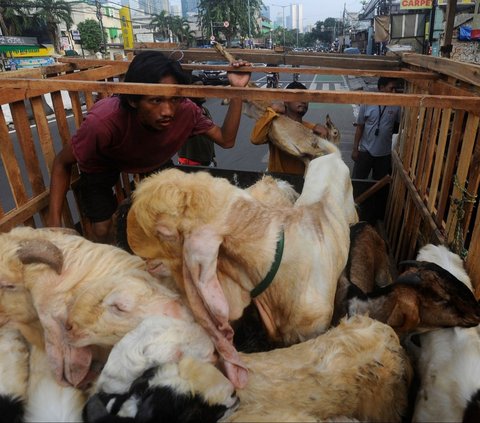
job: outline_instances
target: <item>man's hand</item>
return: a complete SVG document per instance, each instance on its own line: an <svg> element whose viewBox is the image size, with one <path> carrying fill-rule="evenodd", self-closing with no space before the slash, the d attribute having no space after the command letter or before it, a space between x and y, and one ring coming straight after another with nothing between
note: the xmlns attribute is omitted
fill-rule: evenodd
<svg viewBox="0 0 480 423"><path fill-rule="evenodd" d="M249 81L251 76L251 72L228 72L227 75L231 86L236 87L245 87ZM231 63L230 64L232 67L239 68L247 66L252 67L251 63L246 61L238 60Z"/></svg>
<svg viewBox="0 0 480 423"><path fill-rule="evenodd" d="M274 101L270 106L275 112L281 114L285 114L286 110L285 111L285 106L284 102L278 101Z"/></svg>
<svg viewBox="0 0 480 423"><path fill-rule="evenodd" d="M354 162L356 162L358 160L359 156L359 150L355 148L355 149L352 150L352 152L351 157Z"/></svg>
<svg viewBox="0 0 480 423"><path fill-rule="evenodd" d="M325 126L318 124L317 123L313 129L313 132L323 138L328 139L328 130Z"/></svg>

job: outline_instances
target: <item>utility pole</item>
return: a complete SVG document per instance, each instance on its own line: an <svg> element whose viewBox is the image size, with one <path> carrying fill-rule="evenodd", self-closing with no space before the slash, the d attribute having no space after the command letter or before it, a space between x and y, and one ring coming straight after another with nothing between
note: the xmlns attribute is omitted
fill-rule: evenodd
<svg viewBox="0 0 480 423"><path fill-rule="evenodd" d="M250 0L247 1L248 15L248 37L251 38L251 13L250 4Z"/></svg>
<svg viewBox="0 0 480 423"><path fill-rule="evenodd" d="M105 38L105 34L102 17L101 6L99 0L95 0L96 10L96 16L99 22L101 31L103 46L105 56L107 52L107 47Z"/></svg>
<svg viewBox="0 0 480 423"><path fill-rule="evenodd" d="M285 48L285 33L286 29L285 16L285 8L291 6L291 4L287 5L283 5L273 4L271 6L281 7L282 9L283 16L282 20L283 30L283 45Z"/></svg>

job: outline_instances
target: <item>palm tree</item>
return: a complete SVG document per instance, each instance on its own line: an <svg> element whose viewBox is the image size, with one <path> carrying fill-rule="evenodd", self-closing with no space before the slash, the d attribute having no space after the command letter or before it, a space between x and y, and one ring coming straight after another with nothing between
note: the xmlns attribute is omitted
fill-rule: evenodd
<svg viewBox="0 0 480 423"><path fill-rule="evenodd" d="M154 14L149 24L153 27L154 31L162 35L163 38L169 38L169 31L171 22L171 18L166 10L162 10L160 14Z"/></svg>
<svg viewBox="0 0 480 423"><path fill-rule="evenodd" d="M34 20L45 23L49 35L53 42L54 49L56 53L60 53L60 39L59 35L58 24L62 22L66 24L68 30L73 23L71 15L71 4L63 0L35 0L34 7L34 11L32 14Z"/></svg>
<svg viewBox="0 0 480 423"><path fill-rule="evenodd" d="M0 5L0 27L3 35L20 35L23 29L27 27L28 24L27 19L27 10L29 6L29 2L22 0L11 0L8 2L8 6L4 5Z"/></svg>

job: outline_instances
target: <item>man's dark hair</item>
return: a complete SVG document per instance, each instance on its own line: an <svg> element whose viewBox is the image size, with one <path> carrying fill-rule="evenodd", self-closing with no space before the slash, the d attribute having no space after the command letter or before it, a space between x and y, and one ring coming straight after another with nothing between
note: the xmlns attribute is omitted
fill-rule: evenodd
<svg viewBox="0 0 480 423"><path fill-rule="evenodd" d="M377 87L379 90L383 87L387 86L389 83L394 82L397 86L399 82L398 78L384 77L380 77L377 82Z"/></svg>
<svg viewBox="0 0 480 423"><path fill-rule="evenodd" d="M291 82L284 88L289 89L307 89L307 87L303 84L297 81L292 81L294 82Z"/></svg>
<svg viewBox="0 0 480 423"><path fill-rule="evenodd" d="M188 76L183 70L179 62L167 57L162 53L157 51L146 51L140 53L133 58L125 75L124 82L141 83L158 83L164 76L171 76L175 78L179 84L187 84L191 81ZM129 100L134 101L138 101L143 95L121 94L120 97L122 106L127 108L131 107L128 102Z"/></svg>

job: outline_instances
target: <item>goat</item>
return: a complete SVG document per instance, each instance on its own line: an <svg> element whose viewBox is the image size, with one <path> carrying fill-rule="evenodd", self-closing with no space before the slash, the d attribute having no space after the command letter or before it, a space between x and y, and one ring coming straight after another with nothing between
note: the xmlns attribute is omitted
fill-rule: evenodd
<svg viewBox="0 0 480 423"><path fill-rule="evenodd" d="M441 329L420 335L419 339L421 346L416 353L418 357L416 365L420 380L420 386L417 395L413 418L413 422L478 422L480 417L480 326L468 328L455 327ZM449 251L446 247L429 244L418 251L417 259L434 263L455 276L457 280L463 282L465 290L469 291L473 297L470 279L459 256ZM445 296L438 293L436 299L440 307L444 307ZM452 294L448 299L455 300Z"/></svg>
<svg viewBox="0 0 480 423"><path fill-rule="evenodd" d="M349 314L365 314L390 325L401 335L424 332L439 328L456 326L471 327L480 324L480 306L472 292L458 279L449 272L435 263L421 261L408 263L410 267L398 277L395 283L378 289L366 295L357 291L348 301L348 308Z"/></svg>
<svg viewBox="0 0 480 423"><path fill-rule="evenodd" d="M9 253L2 257L3 263L0 280L2 289L0 321L10 321L20 329L32 343L46 350L50 365L59 383L66 383L76 386L86 383L94 376L90 371L94 351L93 344L108 349L147 315L154 314L166 314L191 321L191 314L181 301L179 294L159 284L157 279L147 272L143 260L113 246L96 244L81 237L48 230L37 230L30 228L16 228L1 236L1 249ZM11 303L13 298L21 300L18 304Z"/></svg>
<svg viewBox="0 0 480 423"><path fill-rule="evenodd" d="M233 331L229 322L240 317L244 308L251 302L251 292L265 277L275 261L279 267L273 282L266 291L257 296L254 300L271 339L288 345L317 335L325 331L330 323L337 280L346 263L349 244L348 230L350 225L358 220L353 200L351 182L348 169L339 156L331 154L314 159L308 169L303 190L293 206L280 208L269 207L245 191L231 185L226 179L216 178L204 172L187 174L175 169L166 170L142 180L133 195L133 203L128 215L127 231L129 245L135 253L149 261L153 272L157 264L160 272L169 271L186 297L197 320L209 331L226 363L226 371L238 387L244 384L246 375L237 353L231 345ZM275 259L284 236L286 246L280 263Z"/></svg>
<svg viewBox="0 0 480 423"><path fill-rule="evenodd" d="M95 387L96 395L90 398L85 410L86 421L93 422L110 414L126 417L150 416L146 421L162 421L191 422L198 421L199 411L211 418L202 422L228 421L273 421L283 415L280 421L315 421L344 416L365 421L400 421L407 407L407 392L411 377L411 368L407 357L392 328L365 316L355 316L316 338L289 347L266 352L241 355L251 374L245 388L236 389L215 366L212 357L214 347L207 334L198 325L162 317L148 318L115 345ZM170 420L171 416L186 416L176 419Z"/></svg>
<svg viewBox="0 0 480 423"><path fill-rule="evenodd" d="M79 390L72 387L60 386L54 379L49 369L45 352L37 347L29 344L18 330L7 324L0 328L0 394L1 400L0 405L2 421L11 423L47 421L51 422L80 421L82 409L86 400L85 394Z"/></svg>
<svg viewBox="0 0 480 423"><path fill-rule="evenodd" d="M0 327L0 413L2 421L14 423L18 423L23 422L24 414L24 409L27 396L28 382L28 367L29 351L27 343L19 331L8 325L4 325Z"/></svg>
<svg viewBox="0 0 480 423"><path fill-rule="evenodd" d="M332 154L341 155L340 151L334 143L339 144L340 140L340 133L331 120L328 114L326 118L326 126L328 133L327 140L315 134L301 123L282 115L278 115L271 123L268 135L269 140L280 149L302 160L307 167L311 160L326 154ZM270 103L263 101L244 101L243 112L252 119L259 119L265 112ZM230 62L236 59L218 43L214 43L214 47L226 60ZM252 88L258 88L256 84L251 82L247 85Z"/></svg>
<svg viewBox="0 0 480 423"><path fill-rule="evenodd" d="M373 226L367 222L363 221L350 226L350 246L347 263L343 273L338 282L335 298L334 314L332 318L332 325L336 325L348 312L348 301L347 296L352 283L363 293L369 293L377 287L386 286L393 282L390 270L390 262L387 245L385 241Z"/></svg>

